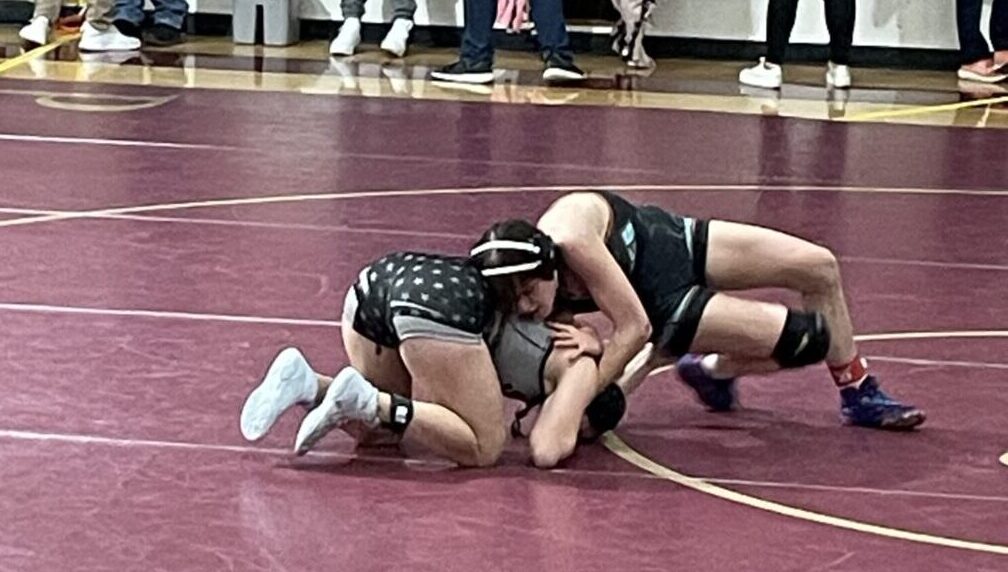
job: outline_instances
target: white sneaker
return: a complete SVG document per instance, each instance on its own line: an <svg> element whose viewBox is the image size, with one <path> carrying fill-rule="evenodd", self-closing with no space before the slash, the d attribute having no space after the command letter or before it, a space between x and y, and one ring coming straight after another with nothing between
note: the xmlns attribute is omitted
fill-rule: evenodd
<svg viewBox="0 0 1008 572"><path fill-rule="evenodd" d="M297 404L309 406L314 402L318 388L316 375L300 351L295 348L285 348L274 359L262 381L248 396L241 411L240 422L241 433L248 441L257 441L266 435L283 412Z"/></svg>
<svg viewBox="0 0 1008 572"><path fill-rule="evenodd" d="M755 66L741 70L739 74L739 82L743 84L758 87L769 89L779 89L782 83L782 70L780 65L766 62L765 57L761 57L758 64Z"/></svg>
<svg viewBox="0 0 1008 572"><path fill-rule="evenodd" d="M828 62L826 76L826 83L828 87L833 87L841 89L845 89L851 87L851 76L849 66L836 64L832 62Z"/></svg>
<svg viewBox="0 0 1008 572"><path fill-rule="evenodd" d="M96 29L90 22L85 22L81 28L81 38L78 45L79 50L100 52L109 51L127 51L140 49L141 43L139 39L124 35L113 25L109 25L107 29L103 30Z"/></svg>
<svg viewBox="0 0 1008 572"><path fill-rule="evenodd" d="M982 83L998 83L1008 78L1008 73L1004 73L1003 68L992 68L989 72L983 73L972 70L965 67L960 67L957 72L957 75L960 79Z"/></svg>
<svg viewBox="0 0 1008 572"><path fill-rule="evenodd" d="M29 23L20 29L19 36L25 41L40 45L44 45L48 42L48 38L51 27L51 24L48 18L44 16L36 16Z"/></svg>
<svg viewBox="0 0 1008 572"><path fill-rule="evenodd" d="M371 426L378 426L377 406L379 391L355 369L347 366L334 379L323 398L322 403L308 413L302 421L296 437L295 448L296 454L303 455L309 451L317 441L323 437L334 427L347 420L360 420Z"/></svg>
<svg viewBox="0 0 1008 572"><path fill-rule="evenodd" d="M380 44L380 49L397 57L401 57L406 53L409 34L414 25L412 20L401 18L396 18L393 23L388 33Z"/></svg>
<svg viewBox="0 0 1008 572"><path fill-rule="evenodd" d="M361 43L361 21L357 18L347 18L341 27L338 34L331 43L329 49L330 54L335 55L348 56L354 54L356 47Z"/></svg>

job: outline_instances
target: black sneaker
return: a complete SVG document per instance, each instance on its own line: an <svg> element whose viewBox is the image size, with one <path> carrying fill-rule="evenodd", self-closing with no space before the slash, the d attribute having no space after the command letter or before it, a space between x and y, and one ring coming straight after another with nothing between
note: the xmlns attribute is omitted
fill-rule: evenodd
<svg viewBox="0 0 1008 572"><path fill-rule="evenodd" d="M144 42L154 46L171 46L179 44L184 41L181 30L172 27L165 24L156 24L144 33Z"/></svg>
<svg viewBox="0 0 1008 572"><path fill-rule="evenodd" d="M574 65L572 61L562 58L553 56L546 60L546 66L542 75L543 80L550 82L577 82L585 79L585 74L581 69Z"/></svg>
<svg viewBox="0 0 1008 572"><path fill-rule="evenodd" d="M494 82L494 76L492 64L488 62L475 63L462 59L454 63L431 72L431 77L436 80L460 83L477 84L486 84Z"/></svg>

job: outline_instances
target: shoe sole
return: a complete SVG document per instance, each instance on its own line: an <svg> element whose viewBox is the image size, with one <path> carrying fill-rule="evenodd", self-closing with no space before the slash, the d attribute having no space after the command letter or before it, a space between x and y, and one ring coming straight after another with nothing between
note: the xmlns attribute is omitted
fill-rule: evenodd
<svg viewBox="0 0 1008 572"><path fill-rule="evenodd" d="M446 82L468 84L488 84L494 82L494 76L493 72L486 72L459 74L449 74L435 71L430 73L433 79Z"/></svg>
<svg viewBox="0 0 1008 572"><path fill-rule="evenodd" d="M766 82L750 81L744 80L740 77L739 82L740 83L747 86L760 88L777 90L781 88L782 82Z"/></svg>
<svg viewBox="0 0 1008 572"><path fill-rule="evenodd" d="M585 75L561 69L553 68L549 68L544 71L542 75L543 80L553 82L573 82L580 81L585 79Z"/></svg>
<svg viewBox="0 0 1008 572"><path fill-rule="evenodd" d="M926 415L923 411L917 410L913 410L902 414L898 419L884 421L880 427L881 429L897 431L906 431L911 430L924 423L926 419Z"/></svg>
<svg viewBox="0 0 1008 572"><path fill-rule="evenodd" d="M384 42L380 45L380 49L384 52L397 58L400 58L404 56L406 52L406 48L401 50L394 49L388 46Z"/></svg>
<svg viewBox="0 0 1008 572"><path fill-rule="evenodd" d="M924 423L926 420L926 412L916 409L903 413L900 417L893 419L885 420L878 425L857 424L846 417L842 417L843 424L854 427L861 427L893 431L910 431Z"/></svg>
<svg viewBox="0 0 1008 572"><path fill-rule="evenodd" d="M141 49L141 44L138 42L135 47L116 46L112 47L107 47L91 46L82 43L78 45L78 49L82 51L97 53L108 52L120 52L137 51Z"/></svg>
<svg viewBox="0 0 1008 572"><path fill-rule="evenodd" d="M1000 74L984 75L968 70L959 69L957 72L957 76L961 79L965 80L991 84L1000 82L1008 79L1008 75L1004 74Z"/></svg>
<svg viewBox="0 0 1008 572"><path fill-rule="evenodd" d="M240 430L245 439L253 442L262 439L270 430L284 412L299 403L302 389L285 376L290 368L296 365L297 361L304 361L303 356L295 348L287 348L279 353L270 366L262 381L249 395L244 403L240 417Z"/></svg>
<svg viewBox="0 0 1008 572"><path fill-rule="evenodd" d="M330 43L329 54L335 56L351 56L355 54L356 50L360 46L360 41L358 38L357 42L350 46L343 46L335 48L332 47L336 40Z"/></svg>

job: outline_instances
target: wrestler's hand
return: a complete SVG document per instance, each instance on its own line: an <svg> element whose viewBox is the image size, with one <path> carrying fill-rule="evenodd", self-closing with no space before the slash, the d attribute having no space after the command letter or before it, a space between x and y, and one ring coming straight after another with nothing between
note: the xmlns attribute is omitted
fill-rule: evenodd
<svg viewBox="0 0 1008 572"><path fill-rule="evenodd" d="M575 349L583 355L598 357L602 355L603 345L594 329L587 325L577 326L555 322L548 322L547 324L553 332L554 347L562 349Z"/></svg>

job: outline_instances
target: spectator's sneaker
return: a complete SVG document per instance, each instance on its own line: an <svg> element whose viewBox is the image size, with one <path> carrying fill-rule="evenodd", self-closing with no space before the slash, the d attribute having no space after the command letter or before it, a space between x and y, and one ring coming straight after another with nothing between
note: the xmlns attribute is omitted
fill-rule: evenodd
<svg viewBox="0 0 1008 572"><path fill-rule="evenodd" d="M152 28L143 34L144 41L148 44L154 46L171 46L179 44L185 40L181 30L177 29L165 24L155 24Z"/></svg>
<svg viewBox="0 0 1008 572"><path fill-rule="evenodd" d="M80 50L97 52L120 51L130 51L140 49L141 43L139 39L129 37L123 34L113 25L103 30L97 28L90 22L85 22L81 28L81 36L78 46Z"/></svg>
<svg viewBox="0 0 1008 572"><path fill-rule="evenodd" d="M739 74L739 82L746 85L770 89L780 89L782 82L782 70L780 65L766 62L765 58L761 57L758 64L752 67L741 70Z"/></svg>
<svg viewBox="0 0 1008 572"><path fill-rule="evenodd" d="M494 82L494 74L491 62L471 62L463 59L431 72L431 77L436 80L460 83L477 84L486 84Z"/></svg>
<svg viewBox="0 0 1008 572"><path fill-rule="evenodd" d="M413 27L413 21L405 18L396 18L393 23L389 31L381 43L380 48L384 51L397 57L401 57L406 53L408 44L409 34Z"/></svg>
<svg viewBox="0 0 1008 572"><path fill-rule="evenodd" d="M963 66L958 69L957 75L960 79L983 83L998 83L1008 78L1008 73L1003 69L992 65L985 67L976 66L972 67Z"/></svg>
<svg viewBox="0 0 1008 572"><path fill-rule="evenodd" d="M828 62L826 76L826 86L840 89L845 89L851 87L851 75L849 66L836 64L832 62Z"/></svg>
<svg viewBox="0 0 1008 572"><path fill-rule="evenodd" d="M20 29L19 33L19 37L23 40L32 44L43 45L48 42L48 38L51 28L51 24L48 18L44 16L38 16L33 18L29 23Z"/></svg>
<svg viewBox="0 0 1008 572"><path fill-rule="evenodd" d="M998 69L1004 71L1008 68L1008 49L1004 49L995 51L993 58L994 62L994 66Z"/></svg>
<svg viewBox="0 0 1008 572"><path fill-rule="evenodd" d="M576 82L585 79L585 73L570 61L564 58L556 56L550 56L546 61L546 65L542 77L546 82Z"/></svg>
<svg viewBox="0 0 1008 572"><path fill-rule="evenodd" d="M923 411L911 405L904 404L888 396L881 390L875 377L869 375L858 388L850 387L841 390L841 412L843 421L847 424L865 427L894 430L909 430L923 423L927 417Z"/></svg>
<svg viewBox="0 0 1008 572"><path fill-rule="evenodd" d="M361 21L357 18L347 18L340 28L339 32L330 44L329 51L331 55L338 56L348 56L353 55L357 47L361 41Z"/></svg>
<svg viewBox="0 0 1008 572"><path fill-rule="evenodd" d="M142 40L142 30L140 25L127 20L120 19L116 19L113 23L118 30L124 35Z"/></svg>

